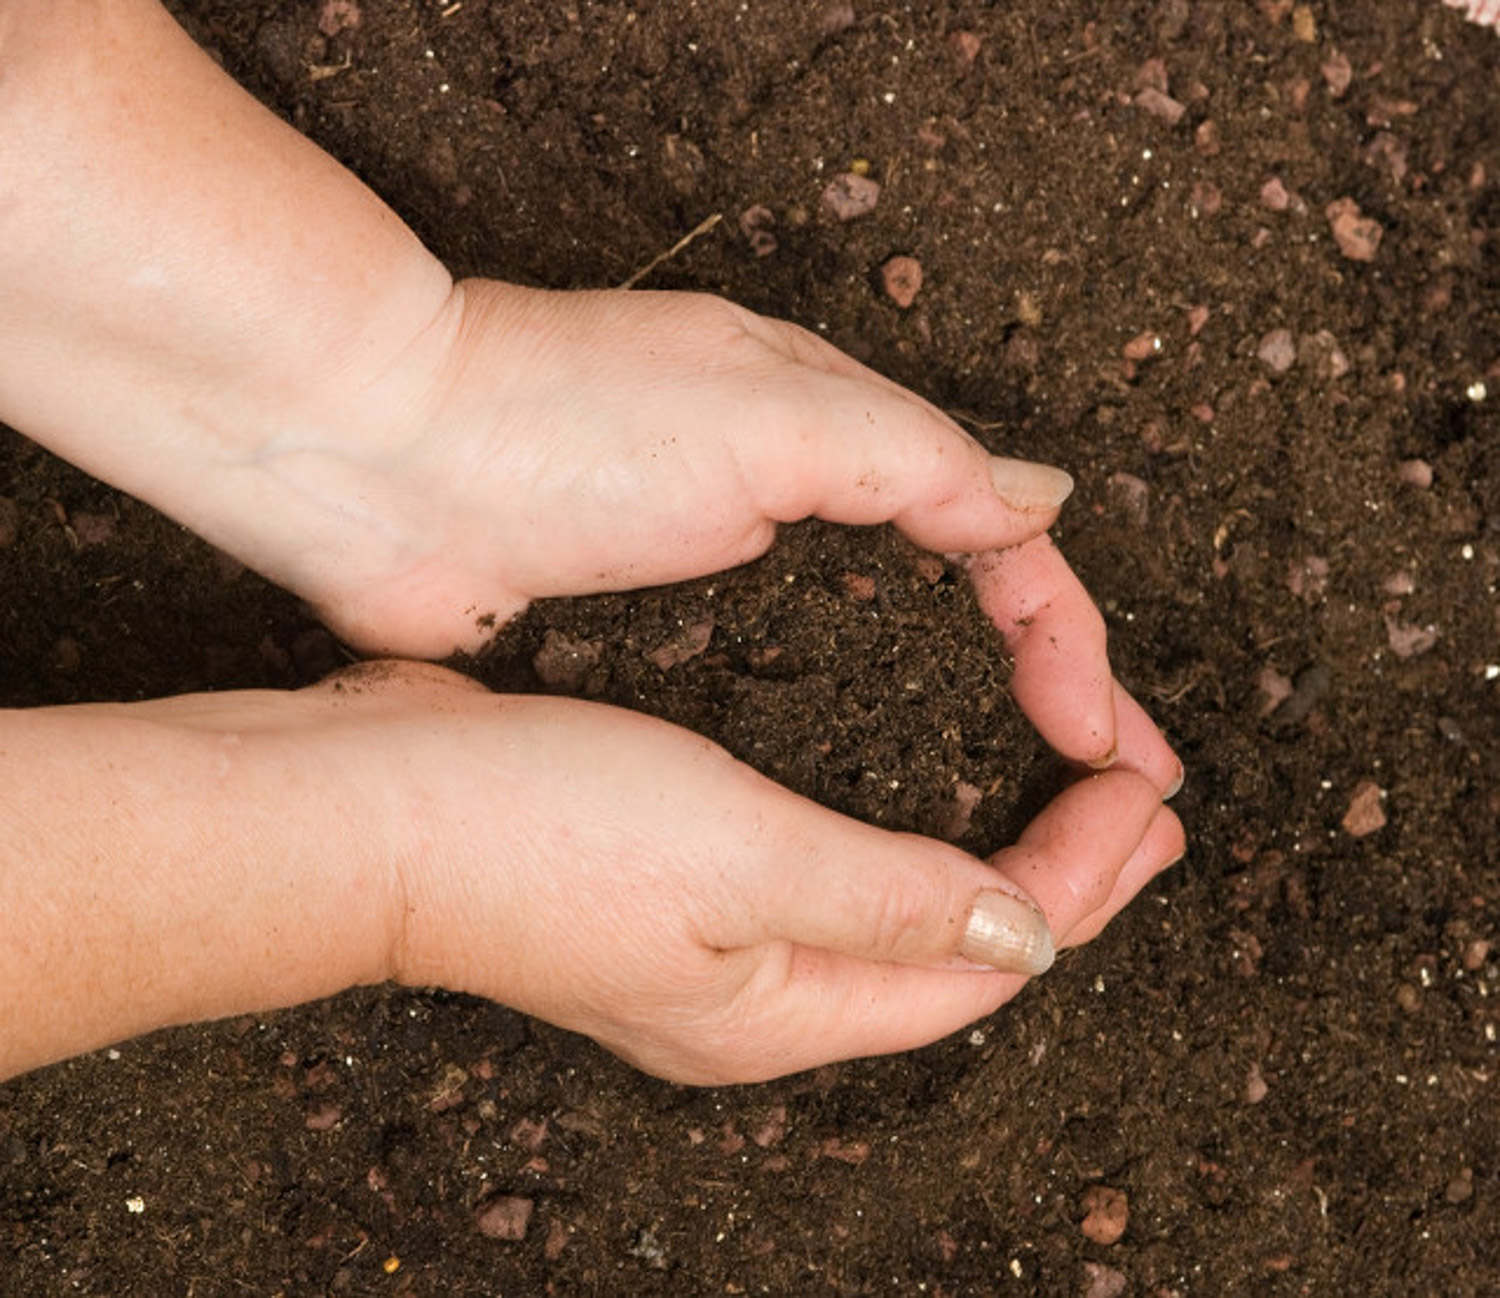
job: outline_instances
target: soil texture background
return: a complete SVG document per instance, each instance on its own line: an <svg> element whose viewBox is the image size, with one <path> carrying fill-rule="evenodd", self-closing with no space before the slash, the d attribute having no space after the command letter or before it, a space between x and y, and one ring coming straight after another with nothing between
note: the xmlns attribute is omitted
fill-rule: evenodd
<svg viewBox="0 0 1500 1298"><path fill-rule="evenodd" d="M1065 465L1079 482L1055 535L1108 616L1117 670L1185 757L1189 856L1109 928L990 1020L923 1051L721 1092L677 1088L639 1075L583 1040L465 997L372 989L285 1013L160 1034L0 1085L0 1291L8 1295L1065 1295L1500 1294L1500 39L1432 0L1098 0L1083 4L420 0L178 0L177 16L234 77L368 181L454 270L558 288L617 286L716 212L724 219L647 275L645 287L711 291L805 325L956 414L992 448ZM468 668L497 689L569 691L672 718L839 811L992 851L1013 834L1056 776L1008 702L1003 656L956 573L888 533L801 524L748 568L670 589L536 606ZM349 657L302 607L156 513L0 432L0 704L18 706L311 682ZM873 211L839 220L823 195L845 173L880 184ZM921 286L903 307L881 274L896 255L920 263Z"/></svg>

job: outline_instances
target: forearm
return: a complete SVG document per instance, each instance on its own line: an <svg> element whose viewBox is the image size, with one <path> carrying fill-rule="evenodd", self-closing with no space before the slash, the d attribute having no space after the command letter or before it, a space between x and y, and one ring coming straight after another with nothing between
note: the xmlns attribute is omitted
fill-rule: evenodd
<svg viewBox="0 0 1500 1298"><path fill-rule="evenodd" d="M318 547L318 499L296 500L299 463L321 456L320 430L353 420L367 431L371 454L398 435L419 386L409 379L441 356L457 320L449 275L387 207L345 169L253 100L208 59L153 0L13 0L0 6L0 417L88 470L151 501L227 548L257 556L266 548L256 519L276 491L280 511L306 510L305 546ZM354 470L332 464L306 475L308 492ZM293 560L270 554L273 569Z"/></svg>
<svg viewBox="0 0 1500 1298"><path fill-rule="evenodd" d="M387 977L400 887L397 874L384 864L380 804L360 794L357 773L338 768L299 722L306 696L260 693L177 699L155 703L0 712L0 1078L158 1027L289 1005Z"/></svg>

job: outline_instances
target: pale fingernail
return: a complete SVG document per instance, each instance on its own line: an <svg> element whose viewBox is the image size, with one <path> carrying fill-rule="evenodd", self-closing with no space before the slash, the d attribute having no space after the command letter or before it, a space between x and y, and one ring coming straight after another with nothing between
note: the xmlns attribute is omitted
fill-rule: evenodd
<svg viewBox="0 0 1500 1298"><path fill-rule="evenodd" d="M1034 975L1048 971L1055 959L1054 942L1045 917L1037 907L1022 898L994 890L986 890L977 895L967 921L959 954L967 959L1006 972Z"/></svg>
<svg viewBox="0 0 1500 1298"><path fill-rule="evenodd" d="M1118 760L1118 746L1113 744L1107 754L1099 758L1087 760L1086 764L1091 770L1102 771L1112 768Z"/></svg>
<svg viewBox="0 0 1500 1298"><path fill-rule="evenodd" d="M1164 795L1163 801L1169 800L1176 796L1182 789L1185 781L1185 768L1179 760L1177 776Z"/></svg>
<svg viewBox="0 0 1500 1298"><path fill-rule="evenodd" d="M1038 511L1058 508L1071 494L1075 485L1070 474L1056 467L1024 460L1002 457L990 457L990 473L994 490L1010 507L1025 511Z"/></svg>

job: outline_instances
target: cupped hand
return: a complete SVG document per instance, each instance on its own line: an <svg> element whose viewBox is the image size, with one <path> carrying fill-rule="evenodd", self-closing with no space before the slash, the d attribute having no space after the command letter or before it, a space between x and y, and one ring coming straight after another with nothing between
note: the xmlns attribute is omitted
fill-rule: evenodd
<svg viewBox="0 0 1500 1298"><path fill-rule="evenodd" d="M391 417L382 427L268 443L257 463L302 510L296 560L263 566L313 602L334 629L365 650L426 658L477 647L534 598L637 588L711 573L753 559L771 546L778 523L813 516L847 525L891 522L926 549L985 555L973 567L982 598L1017 660L1017 696L1044 736L1066 757L1099 767L1117 757L1167 788L1179 767L1147 721L1116 743L1120 694L1110 673L1100 615L1044 532L1071 488L1069 475L1048 466L994 456L934 407L795 325L757 315L719 298L685 293L550 293L481 280L458 284L448 308L380 385Z"/></svg>
<svg viewBox="0 0 1500 1298"><path fill-rule="evenodd" d="M1053 949L1092 935L1183 848L1181 827L1150 781L1120 769L1090 775L1068 789L1007 849L985 862L934 840L876 829L834 813L773 784L702 738L648 717L576 700L490 695L463 678L420 664L379 664L350 670L306 694L325 733L339 732L352 770L369 782L390 825L385 850L399 880L387 972L398 980L482 994L586 1034L650 1073L699 1084L763 1079L838 1059L915 1048L992 1011L1051 962Z"/></svg>

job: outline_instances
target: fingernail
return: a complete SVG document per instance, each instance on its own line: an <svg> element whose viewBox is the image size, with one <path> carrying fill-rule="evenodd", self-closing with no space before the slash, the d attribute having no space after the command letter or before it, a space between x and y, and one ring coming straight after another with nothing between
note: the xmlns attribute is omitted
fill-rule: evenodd
<svg viewBox="0 0 1500 1298"><path fill-rule="evenodd" d="M1087 760L1086 765L1091 769L1098 771L1106 770L1112 768L1118 760L1118 750L1117 745L1112 745L1108 753L1099 758Z"/></svg>
<svg viewBox="0 0 1500 1298"><path fill-rule="evenodd" d="M1025 511L1055 510L1071 495L1074 487L1073 479L1067 472L1052 466L1013 458L990 457L990 473L995 491L1010 507Z"/></svg>
<svg viewBox="0 0 1500 1298"><path fill-rule="evenodd" d="M994 890L986 890L977 894L966 925L959 954L970 960L1002 971L1032 975L1044 973L1053 965L1056 949L1046 919L1038 908L1022 898Z"/></svg>
<svg viewBox="0 0 1500 1298"><path fill-rule="evenodd" d="M1177 776L1164 795L1163 801L1170 800L1180 792L1185 782L1185 768L1179 760Z"/></svg>

